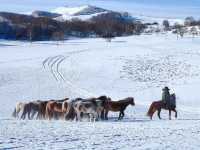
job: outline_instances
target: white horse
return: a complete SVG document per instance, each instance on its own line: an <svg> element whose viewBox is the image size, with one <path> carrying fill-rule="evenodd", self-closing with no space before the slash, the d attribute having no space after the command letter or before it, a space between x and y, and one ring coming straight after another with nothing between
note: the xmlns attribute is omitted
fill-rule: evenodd
<svg viewBox="0 0 200 150"><path fill-rule="evenodd" d="M96 111L98 115L98 120L99 118L103 119L102 116L101 116L104 111L105 107L104 104L105 106L105 102L101 100L97 99L96 101L96 105L97 105Z"/></svg>
<svg viewBox="0 0 200 150"><path fill-rule="evenodd" d="M18 118L19 118L19 113L22 112L23 112L24 108L24 106L27 104L23 102L17 102L14 110L12 114L13 117Z"/></svg>
<svg viewBox="0 0 200 150"><path fill-rule="evenodd" d="M80 100L75 102L74 102L73 106L76 114L76 120L77 120L81 121L82 119L82 117L80 116L87 114L85 115L89 115L90 122L95 121L98 119L97 106L96 101L94 100L83 100L85 101Z"/></svg>

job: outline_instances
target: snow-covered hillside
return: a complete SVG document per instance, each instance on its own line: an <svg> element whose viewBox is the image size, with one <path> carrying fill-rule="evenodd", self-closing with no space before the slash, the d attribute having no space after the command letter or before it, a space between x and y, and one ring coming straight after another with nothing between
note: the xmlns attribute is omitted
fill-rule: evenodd
<svg viewBox="0 0 200 150"><path fill-rule="evenodd" d="M104 12L107 10L93 6L87 5L82 5L84 6L70 7L59 7L52 11L53 12L60 14L67 15L88 15L98 13Z"/></svg>
<svg viewBox="0 0 200 150"><path fill-rule="evenodd" d="M56 42L35 42L31 43L10 41L0 41L0 108L0 148L5 149L47 149L153 149L180 149L180 144L182 149L198 149L200 145L199 143L200 131L200 103L198 91L200 87L200 55L199 37L193 38L189 36L185 38L177 40L176 35L170 34L154 34L152 35L145 35L116 38L111 43L107 42L102 39L79 39L60 42L58 46ZM132 96L135 98L136 106L127 108L125 112L125 119L121 121L117 121L118 113L109 113L110 121L92 123L86 122L81 123L61 121L23 121L11 119L11 114L16 102L22 101L54 99L59 99L65 97L86 97L103 95L104 94L110 96L114 101L125 97ZM177 96L177 101L178 119L169 121L167 111L162 111L163 120L158 120L156 114L152 121L145 115L151 102L161 98L161 88L166 85L170 87L170 92L175 92Z"/></svg>
<svg viewBox="0 0 200 150"><path fill-rule="evenodd" d="M109 11L102 8L96 7L97 6L85 5L81 5L83 6L69 7L59 7L52 11L53 13L57 13L62 15L54 19L61 21L63 21L68 20L74 18L78 18L84 20L90 19L92 17L100 14L103 13L109 12Z"/></svg>

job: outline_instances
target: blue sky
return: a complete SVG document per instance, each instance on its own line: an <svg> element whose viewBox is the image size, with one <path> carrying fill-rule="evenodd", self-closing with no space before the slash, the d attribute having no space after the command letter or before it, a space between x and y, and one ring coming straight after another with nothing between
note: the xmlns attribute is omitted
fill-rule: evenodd
<svg viewBox="0 0 200 150"><path fill-rule="evenodd" d="M197 18L200 18L200 0L0 0L0 11L21 12L21 13L26 12L30 12L34 10L51 10L57 7L62 6L90 4L91 5L95 5L109 9L116 10L124 11L128 11L132 13L133 14L140 14L145 15L163 17L161 16L178 17L182 17L183 18L187 16L193 16Z"/></svg>

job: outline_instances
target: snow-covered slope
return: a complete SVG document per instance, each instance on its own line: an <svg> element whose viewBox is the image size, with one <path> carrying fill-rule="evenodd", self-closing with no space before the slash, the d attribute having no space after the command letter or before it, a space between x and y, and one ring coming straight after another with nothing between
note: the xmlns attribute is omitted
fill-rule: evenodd
<svg viewBox="0 0 200 150"><path fill-rule="evenodd" d="M75 14L80 12L85 9L89 7L86 5L87 6L73 7L59 7L52 11L53 12L66 15L75 15Z"/></svg>
<svg viewBox="0 0 200 150"><path fill-rule="evenodd" d="M180 144L182 150L195 149L199 149L200 127L200 102L199 98L200 80L200 54L199 37L195 38L189 37L177 40L176 35L170 34L165 35L161 34L147 35L116 38L110 44L102 39L91 39L69 40L58 44L55 42L37 42L29 43L9 41L0 41L0 105L0 148L5 149L47 149L138 149L180 149ZM55 99L59 99L65 97L82 97L97 96L105 94L115 100L130 96L135 96L136 107L128 107L125 113L125 119L121 121L117 121L118 113L109 113L110 121L91 123L85 122L80 123L62 121L19 121L11 118L11 114L16 102L21 101ZM177 96L177 101L178 119L168 120L168 111L162 111L163 120L156 119L156 113L153 122L147 118L146 113L151 102L161 98L161 88L166 85L170 86L171 92L175 92Z"/></svg>
<svg viewBox="0 0 200 150"><path fill-rule="evenodd" d="M63 15L56 18L54 19L62 21L68 20L74 18L78 18L84 20L90 19L93 16L95 16L99 14L109 12L105 9L94 6L88 5L81 5L83 6L69 7L59 7L52 11L54 13L60 14Z"/></svg>
<svg viewBox="0 0 200 150"><path fill-rule="evenodd" d="M82 5L84 6L70 7L59 7L52 11L53 12L60 14L67 15L88 15L98 13L104 12L107 10L93 6L87 5Z"/></svg>

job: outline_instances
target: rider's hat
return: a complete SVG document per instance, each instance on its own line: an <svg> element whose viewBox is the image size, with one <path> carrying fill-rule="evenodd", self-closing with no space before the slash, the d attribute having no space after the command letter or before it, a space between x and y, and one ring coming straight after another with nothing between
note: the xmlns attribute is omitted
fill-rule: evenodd
<svg viewBox="0 0 200 150"><path fill-rule="evenodd" d="M163 91L168 90L169 91L170 90L167 86L162 89Z"/></svg>

